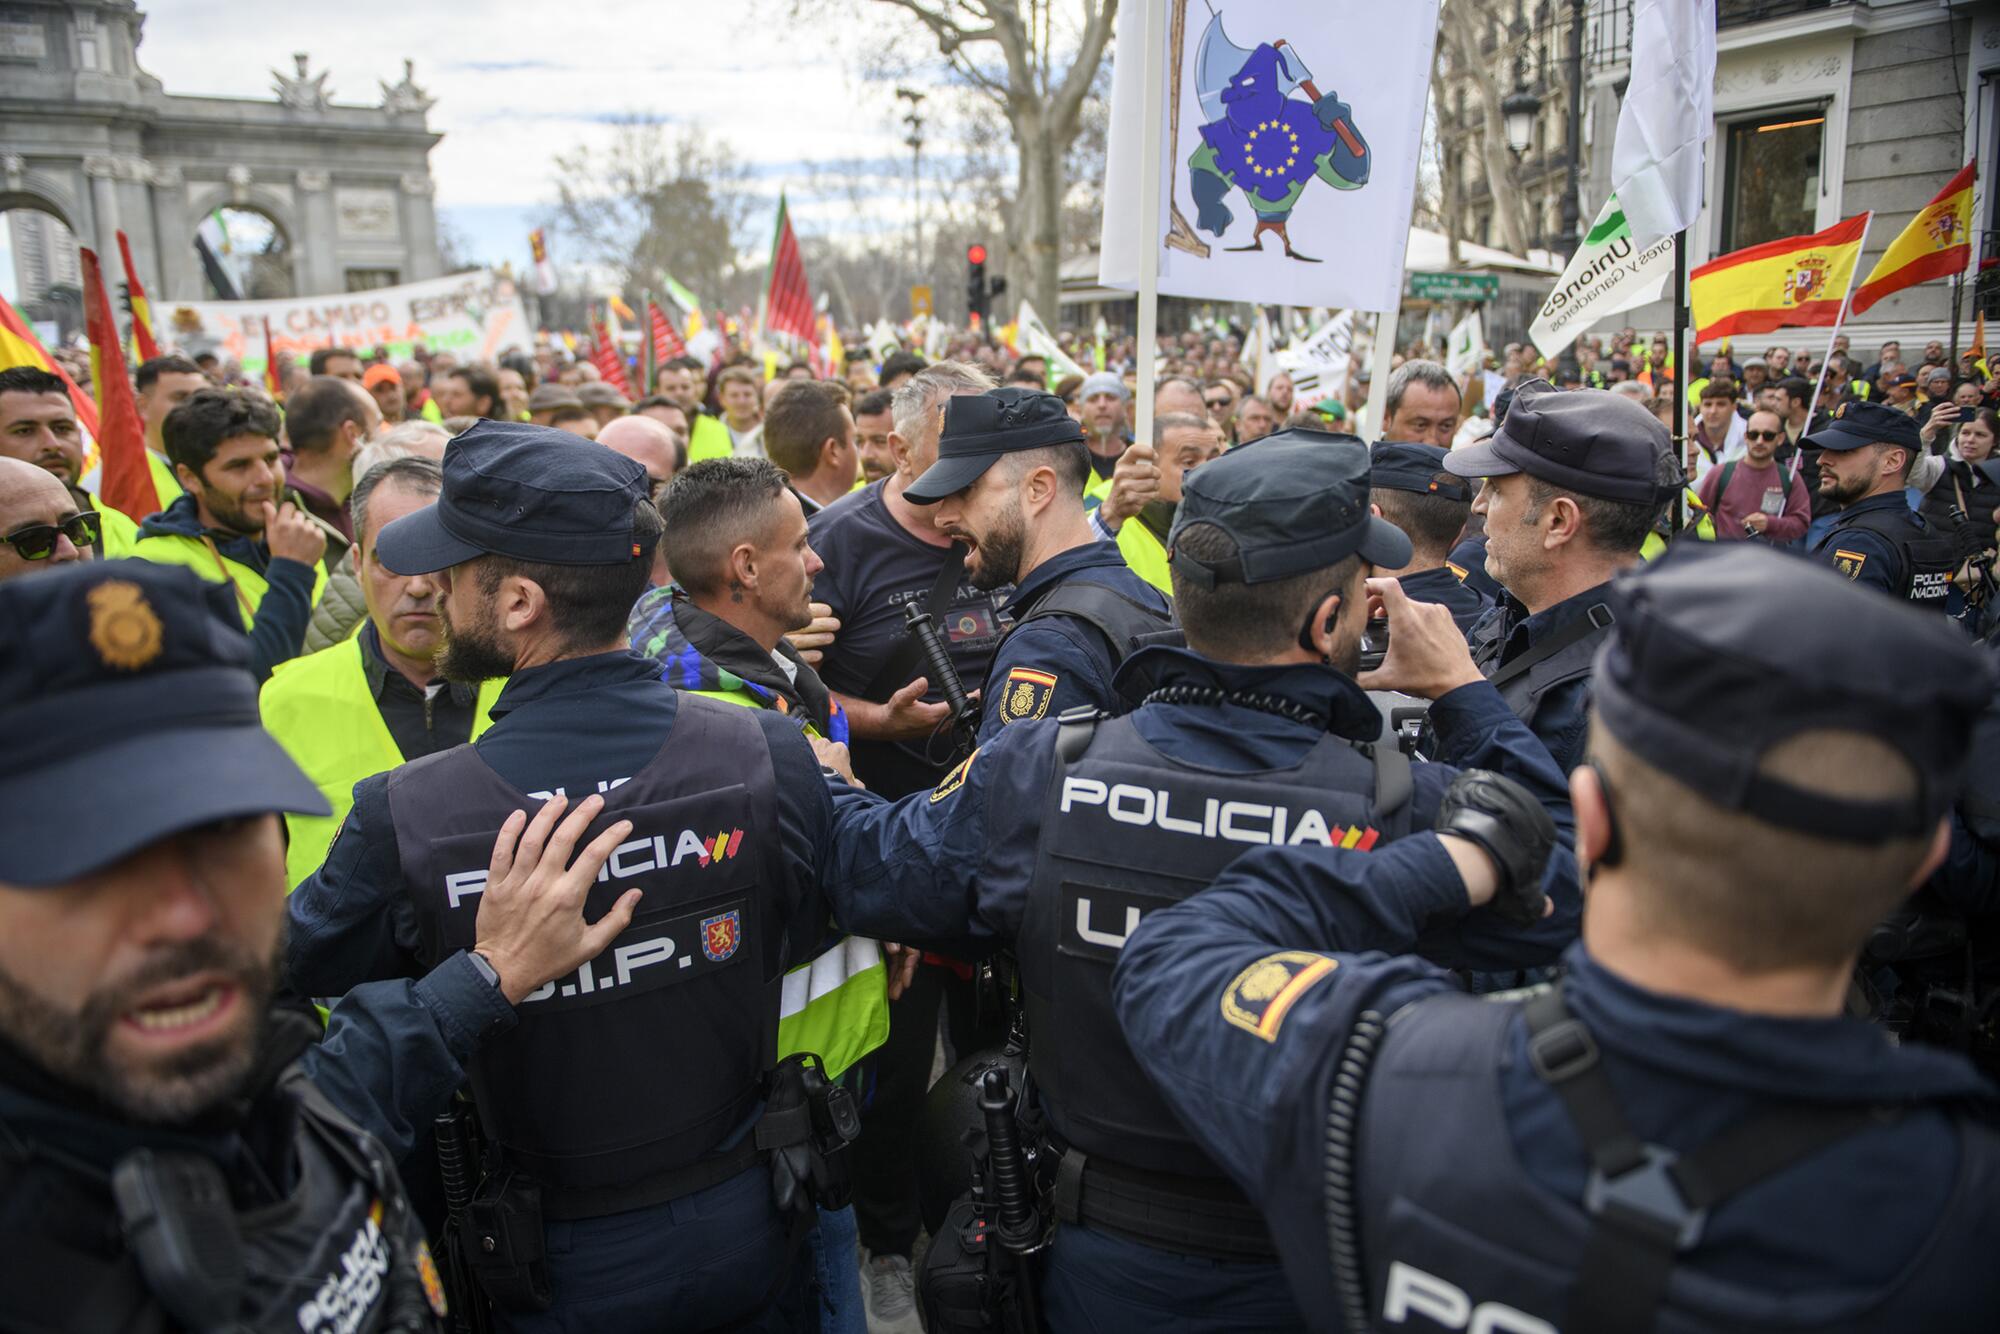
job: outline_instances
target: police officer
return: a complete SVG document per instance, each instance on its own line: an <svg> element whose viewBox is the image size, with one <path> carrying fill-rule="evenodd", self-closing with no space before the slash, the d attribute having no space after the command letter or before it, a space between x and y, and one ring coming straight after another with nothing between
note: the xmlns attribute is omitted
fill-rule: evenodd
<svg viewBox="0 0 2000 1334"><path fill-rule="evenodd" d="M1839 516L1812 549L1812 557L1849 578L1930 610L1944 611L1958 561L1952 539L1910 508L1904 492L1908 474L1922 447L1914 419L1883 404L1858 401L1843 405L1832 420L1800 441L1804 450L1818 449L1819 494L1840 507Z"/></svg>
<svg viewBox="0 0 2000 1334"><path fill-rule="evenodd" d="M1396 577L1406 595L1416 601L1437 603L1448 608L1461 631L1466 631L1492 607L1491 601L1466 583L1464 570L1451 564L1446 556L1465 525L1474 491L1465 480L1445 470L1446 449L1433 445L1379 442L1371 449L1370 503L1376 513L1403 531L1412 543L1412 558L1407 569L1380 572L1385 577Z"/></svg>
<svg viewBox="0 0 2000 1334"><path fill-rule="evenodd" d="M1127 944L1115 980L1116 1007L1133 1051L1185 1123L1266 1214L1300 1304L1324 1328L1969 1330L1989 1328L2000 1285L1989 1255L2000 1228L2000 1150L1994 1093L1959 1056L1904 1046L1841 1013L1856 955L1871 927L1943 857L1943 821L1967 759L1967 733L1994 680L1981 655L1944 627L1752 543L1688 549L1614 585L1617 620L1599 664L1591 763L1572 774L1579 856L1590 868L1590 910L1560 986L1524 1002L1464 997L1451 977L1407 952L1421 928L1493 899L1516 901L1536 868L1538 842L1498 792L1456 837L1409 838L1368 859L1329 849L1248 853L1201 896L1146 918Z"/></svg>
<svg viewBox="0 0 2000 1334"><path fill-rule="evenodd" d="M1113 720L1078 713L1006 727L933 790L892 804L855 790L841 793L826 888L847 929L975 953L1011 945L1018 961L1038 1107L1056 1170L1054 1239L1041 1278L1049 1329L1286 1330L1303 1322L1278 1279L1272 1238L1141 1076L1109 1012L1109 970L1132 927L1145 913L1198 892L1236 854L1256 844L1334 844L1364 850L1437 821L1454 768L1409 762L1394 746L1372 747L1382 723L1362 684L1431 698L1444 758L1512 773L1567 824L1561 778L1546 753L1477 673L1445 610L1409 602L1392 579L1363 588L1369 571L1409 564L1408 539L1368 512L1366 452L1329 447L1318 432L1283 432L1234 450L1190 477L1172 536L1176 600L1189 648L1146 647L1126 664L1159 684L1136 710ZM1478 913L1424 944L1433 957L1473 969L1503 969L1549 961L1572 936L1578 907L1572 862L1559 851L1547 873L1555 914L1529 926ZM1387 604L1398 668L1354 680L1369 591ZM1463 668L1447 694L1438 662Z"/></svg>
<svg viewBox="0 0 2000 1334"><path fill-rule="evenodd" d="M428 1329L445 1308L438 1275L392 1161L441 1109L500 1006L463 956L444 960L424 979L363 987L334 1007L324 1042L306 1006L273 1005L285 896L282 812L325 814L323 798L259 724L250 652L230 590L177 568L118 560L77 564L0 587L0 1061L0 1226L9 1254L0 1271L0 1328L31 1331L193 1329L382 1331ZM564 873L580 822L544 846L553 814L533 834L541 853L515 859L480 918L478 944L528 981L559 975L602 946L580 906L611 844L588 850ZM367 1077L395 1053L449 1074L399 1083Z"/></svg>
<svg viewBox="0 0 2000 1334"><path fill-rule="evenodd" d="M984 684L980 739L989 740L1002 726L1087 706L1112 714L1131 707L1112 684L1118 668L1143 636L1172 628L1167 599L1128 567L1116 544L1095 540L1085 512L1082 489L1091 469L1082 429L1057 396L1023 388L1009 387L947 400L937 462L903 493L915 505L933 505L936 527L966 548L965 571L976 588L1015 587L1002 610L1014 622L995 650Z"/></svg>
<svg viewBox="0 0 2000 1334"><path fill-rule="evenodd" d="M1630 400L1603 390L1561 392L1538 380L1519 386L1503 421L1488 440L1447 454L1444 467L1456 476L1485 479L1472 510L1485 518L1486 569L1504 589L1500 603L1470 633L1475 661L1566 772L1583 761L1592 661L1614 617L1606 597L1611 576L1637 563L1646 538L1682 480L1666 430L1654 415Z"/></svg>
<svg viewBox="0 0 2000 1334"><path fill-rule="evenodd" d="M418 971L472 942L495 831L517 829L528 810L601 799L619 843L588 905L592 913L637 911L606 948L558 982L532 987L500 960L472 956L520 1019L473 1061L470 1079L490 1162L481 1197L511 1220L502 1246L473 1254L481 1285L511 1329L655 1330L664 1319L690 1329L791 1320L799 1293L783 1292L809 1205L790 1172L798 1128L759 1124L770 1072L782 980L789 964L809 958L827 913L813 888L812 850L831 820L826 784L801 733L783 717L682 694L659 682L657 666L626 648L625 618L646 584L661 526L640 465L609 450L584 449L555 429L485 419L449 443L440 500L383 528L375 554L390 571L437 576L446 644L439 667L452 680L510 677L492 711L495 725L475 742L364 780L324 866L292 896L290 962L296 982L317 995Z"/></svg>

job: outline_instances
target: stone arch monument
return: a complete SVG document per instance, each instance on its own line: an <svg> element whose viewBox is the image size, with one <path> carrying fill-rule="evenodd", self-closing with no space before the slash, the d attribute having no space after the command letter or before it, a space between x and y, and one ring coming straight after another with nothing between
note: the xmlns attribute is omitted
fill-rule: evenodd
<svg viewBox="0 0 2000 1334"><path fill-rule="evenodd" d="M0 0L0 209L26 208L52 214L117 270L115 232L126 231L139 274L156 304L211 297L194 243L196 227L212 210L231 205L264 214L286 239L294 295L338 293L441 275L428 153L440 137L425 125L432 101L415 82L412 62L405 61L400 83L381 82L376 106L335 104L327 71L312 72L306 53L291 56L291 70L273 70L273 100L169 95L136 61L145 16L131 0Z"/></svg>

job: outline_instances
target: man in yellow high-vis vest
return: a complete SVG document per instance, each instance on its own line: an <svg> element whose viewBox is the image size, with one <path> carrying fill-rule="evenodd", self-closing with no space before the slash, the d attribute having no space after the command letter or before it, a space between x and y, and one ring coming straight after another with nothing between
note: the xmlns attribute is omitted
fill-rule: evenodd
<svg viewBox="0 0 2000 1334"><path fill-rule="evenodd" d="M137 532L134 520L79 486L83 465L83 434L67 387L58 375L24 364L0 370L0 457L12 458L47 473L68 496L74 508L96 511L99 533L94 552L100 559L128 556Z"/></svg>
<svg viewBox="0 0 2000 1334"><path fill-rule="evenodd" d="M206 579L232 586L252 648L252 671L262 681L277 664L299 655L310 616L326 578L321 560L336 533L288 498L278 442L280 424L275 405L259 393L210 389L199 391L167 415L161 432L185 493L141 525L131 554L142 559L187 566Z"/></svg>
<svg viewBox="0 0 2000 1334"><path fill-rule="evenodd" d="M332 809L327 817L288 814L287 887L294 888L320 864L351 804L353 786L363 778L471 740L490 726L490 709L505 680L484 681L478 688L439 679L432 658L441 640L437 580L427 575L404 577L391 572L374 559L374 537L387 523L435 503L441 484L441 469L430 459L412 456L382 462L358 481L350 498L357 538L355 561L367 614L353 635L332 647L281 664L259 694L264 724L325 796Z"/></svg>

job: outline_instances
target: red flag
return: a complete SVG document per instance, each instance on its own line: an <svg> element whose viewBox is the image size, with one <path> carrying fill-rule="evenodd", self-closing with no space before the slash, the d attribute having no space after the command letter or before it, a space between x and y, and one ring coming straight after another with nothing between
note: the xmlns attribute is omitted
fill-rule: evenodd
<svg viewBox="0 0 2000 1334"><path fill-rule="evenodd" d="M142 362L158 357L160 352L151 328L150 302L136 272L126 234L120 229L116 234L126 279L132 319L132 335L135 357Z"/></svg>
<svg viewBox="0 0 2000 1334"><path fill-rule="evenodd" d="M816 343L815 313L796 237L790 222L786 200L781 192L776 234L770 265L771 278L767 295L764 326L767 331L790 335L800 343L810 345Z"/></svg>
<svg viewBox="0 0 2000 1334"><path fill-rule="evenodd" d="M97 442L103 464L98 494L104 503L131 517L146 517L161 509L146 451L145 435L98 258L92 250L79 250L83 269L86 334L91 346L92 378L98 406Z"/></svg>
<svg viewBox="0 0 2000 1334"><path fill-rule="evenodd" d="M605 321L601 313L593 312L593 337L592 360L604 382L611 385L628 398L632 395L622 356L611 338Z"/></svg>
<svg viewBox="0 0 2000 1334"><path fill-rule="evenodd" d="M273 337L268 317L262 319L266 356L266 365L264 373L264 386L266 391L274 401L283 401L283 379L274 345Z"/></svg>
<svg viewBox="0 0 2000 1334"><path fill-rule="evenodd" d="M648 317L654 344L655 365L664 365L667 361L686 355L686 346L680 334L666 317L656 303L648 302Z"/></svg>

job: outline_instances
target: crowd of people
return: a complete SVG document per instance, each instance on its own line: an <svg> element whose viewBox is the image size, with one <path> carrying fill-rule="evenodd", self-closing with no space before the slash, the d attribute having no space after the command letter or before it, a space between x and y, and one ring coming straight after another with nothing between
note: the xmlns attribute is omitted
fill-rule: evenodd
<svg viewBox="0 0 2000 1334"><path fill-rule="evenodd" d="M0 372L0 1077L0 1224L18 1250L0 1283L0 1329L1250 1331L1368 1327L1984 1329L2000 1296L1980 1253L2000 1234L1997 1060L2000 738L1986 620L2000 507L2000 383L1978 355L1721 350L1680 376L1665 335L1587 337L1558 362L1513 344L1462 376L1410 346L1311 402L1221 327L1163 337L1145 415L1131 341L1059 336L1082 375L975 335L835 367L677 358L630 396L552 340L486 362L322 348L271 397L212 356L161 355L133 372L158 511L124 514L84 487L86 443L64 380L32 366Z"/></svg>

